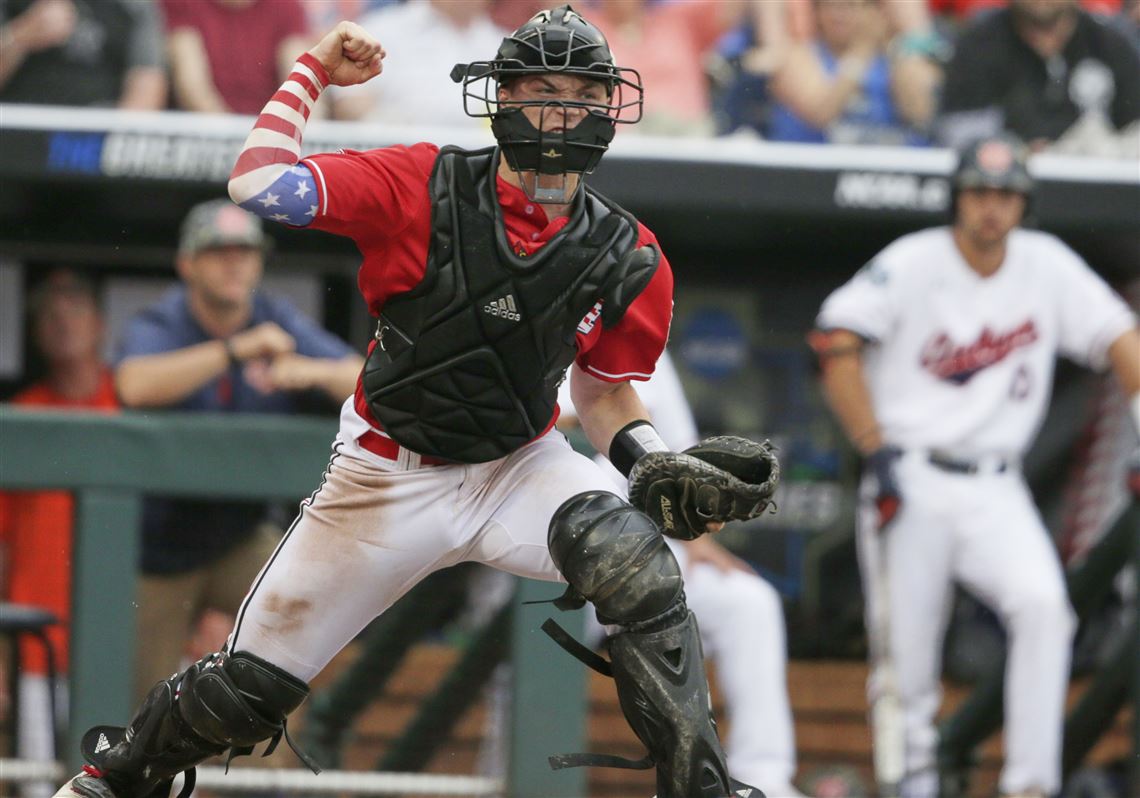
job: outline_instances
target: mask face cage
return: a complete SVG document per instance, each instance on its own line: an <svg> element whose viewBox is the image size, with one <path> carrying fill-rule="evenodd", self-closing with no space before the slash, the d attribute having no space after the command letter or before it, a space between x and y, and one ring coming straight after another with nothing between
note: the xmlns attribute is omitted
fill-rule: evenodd
<svg viewBox="0 0 1140 798"><path fill-rule="evenodd" d="M598 116L613 124L635 124L642 119L644 91L639 72L635 69L598 64L588 68L565 65L564 61L536 66L529 66L516 59L497 59L456 65L451 74L452 80L462 84L463 111L469 116L477 118L491 118L513 109L528 106L559 105L584 108L592 115ZM602 103L567 101L499 101L498 88L522 78L553 73L569 75L597 81L605 87L606 101ZM548 57L543 53L544 62Z"/></svg>
<svg viewBox="0 0 1140 798"><path fill-rule="evenodd" d="M635 70L598 63L589 68L573 67L559 69L527 66L516 60L494 60L455 66L452 78L462 83L464 110L469 116L490 119L492 131L509 166L517 173L532 172L542 175L563 175L560 188L531 187L523 180L524 190L533 201L552 203L567 203L574 193L565 177L570 173L589 174L594 170L614 137L617 124L636 124L642 117L643 90L639 73ZM558 74L571 75L597 81L604 87L605 99L601 101L544 98L500 100L500 88L529 77ZM582 109L586 112L573 127L559 130L544 130L548 115L557 116L560 128L569 109ZM524 108L538 108L537 125L524 113Z"/></svg>
<svg viewBox="0 0 1140 798"><path fill-rule="evenodd" d="M587 174L594 169L614 136L616 124L636 124L642 117L644 91L640 75L635 69L616 67L603 34L565 5L550 12L541 12L503 40L495 59L456 65L451 73L452 80L462 85L463 109L468 116L491 119L491 128L510 167L517 172L533 172L543 175ZM604 99L540 92L526 99L501 99L500 94L530 77L567 75L596 82L604 90ZM564 120L569 109L585 111L571 129L543 130L546 121L555 115ZM527 111L528 107L540 109L538 114ZM549 126L563 128L561 122Z"/></svg>

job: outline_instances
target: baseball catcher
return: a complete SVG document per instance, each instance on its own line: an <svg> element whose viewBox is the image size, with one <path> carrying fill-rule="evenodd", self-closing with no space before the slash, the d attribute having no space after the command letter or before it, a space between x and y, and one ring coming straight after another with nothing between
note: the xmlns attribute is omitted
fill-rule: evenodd
<svg viewBox="0 0 1140 798"><path fill-rule="evenodd" d="M286 718L305 698L309 683L340 649L428 573L470 560L523 576L569 583L579 600L590 599L614 632L609 646L622 709L656 766L658 798L720 798L761 794L730 779L711 713L696 624L685 603L680 571L661 534L693 537L768 507L778 472L769 447L735 439L710 439L683 453L668 453L629 380L649 377L666 343L672 307L672 271L653 233L626 211L584 184L621 124L639 119L643 92L636 73L616 66L602 32L566 5L539 13L504 40L493 60L456 66L467 113L489 118L497 146L471 151L428 143L300 157L303 129L314 104L327 85L356 85L379 75L385 53L379 42L354 23L342 22L302 57L259 117L230 176L230 198L264 217L352 238L363 256L357 284L378 326L357 390L342 408L339 435L324 478L249 591L225 648L155 686L126 729L103 727L89 734L84 752L93 766L60 790L68 798L147 798L165 793L175 775L220 752L243 753L260 741L286 738ZM613 494L611 478L555 431L558 387L569 367L574 404L586 434L632 479L636 507ZM219 371L229 366L223 341L201 352Z"/></svg>

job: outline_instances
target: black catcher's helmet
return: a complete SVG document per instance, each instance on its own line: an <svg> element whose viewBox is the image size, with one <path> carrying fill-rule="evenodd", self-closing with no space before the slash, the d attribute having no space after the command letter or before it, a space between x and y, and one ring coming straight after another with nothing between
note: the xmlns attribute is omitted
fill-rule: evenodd
<svg viewBox="0 0 1140 798"><path fill-rule="evenodd" d="M1010 133L1000 133L976 139L961 150L957 166L952 177L952 186L956 205L957 193L964 189L979 188L991 188L1004 189L1025 195L1028 200L1035 188L1035 183L1028 170L1028 147L1016 136Z"/></svg>
<svg viewBox="0 0 1140 798"><path fill-rule="evenodd" d="M459 64L451 72L452 79L463 86L464 110L469 116L490 118L493 132L508 163L515 171L534 171L546 174L589 173L594 169L613 138L616 123L635 123L641 119L643 91L639 74L634 70L615 66L605 35L566 4L538 13L503 40L493 60ZM597 80L606 86L606 103L594 104L558 100L500 103L497 90L517 78L548 73L566 74ZM568 107L584 107L588 113L574 129L545 133L533 125L521 110L526 105L558 110Z"/></svg>

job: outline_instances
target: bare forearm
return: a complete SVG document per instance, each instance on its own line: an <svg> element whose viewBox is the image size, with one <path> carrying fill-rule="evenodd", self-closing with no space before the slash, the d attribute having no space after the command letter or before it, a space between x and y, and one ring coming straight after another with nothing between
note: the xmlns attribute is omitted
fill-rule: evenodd
<svg viewBox="0 0 1140 798"><path fill-rule="evenodd" d="M841 115L851 97L862 81L870 62L870 57L861 53L853 53L846 55L840 60L838 70L834 76L826 75L814 55L800 46L777 72L772 86L773 92L778 100L791 108L796 114L815 127L820 128L827 127Z"/></svg>
<svg viewBox="0 0 1140 798"><path fill-rule="evenodd" d="M120 399L126 407L162 407L179 402L204 385L222 374L231 364L224 342L215 339L171 352L127 358L115 371L115 384Z"/></svg>
<svg viewBox="0 0 1140 798"><path fill-rule="evenodd" d="M587 377L571 382L571 393L581 426L592 446L599 452L608 453L615 434L632 421L649 418L649 414L635 391L629 383L596 384L602 381Z"/></svg>
<svg viewBox="0 0 1140 798"><path fill-rule="evenodd" d="M860 358L856 353L832 357L824 366L821 382L825 399L853 445L862 453L868 454L884 444L864 377Z"/></svg>
<svg viewBox="0 0 1140 798"><path fill-rule="evenodd" d="M208 55L200 34L195 29L181 28L170 33L168 47L173 90L178 107L183 110L208 113L223 113L228 111L226 104L215 85Z"/></svg>
<svg viewBox="0 0 1140 798"><path fill-rule="evenodd" d="M924 130L932 122L935 111L937 90L942 78L941 69L928 58L915 54L897 56L892 60L891 71L891 86L893 99L900 116L911 125Z"/></svg>
<svg viewBox="0 0 1140 798"><path fill-rule="evenodd" d="M118 108L126 110L161 110L165 108L167 99L167 85L165 76L162 70L156 67L136 67L129 70L125 78Z"/></svg>
<svg viewBox="0 0 1140 798"><path fill-rule="evenodd" d="M1114 371L1127 397L1133 397L1140 393L1140 328L1134 328L1115 339L1109 350L1109 356Z"/></svg>
<svg viewBox="0 0 1140 798"><path fill-rule="evenodd" d="M29 53L28 48L24 45L17 21L0 27L0 87L4 86L24 61Z"/></svg>
<svg viewBox="0 0 1140 798"><path fill-rule="evenodd" d="M363 364L363 359L356 355L336 360L327 360L323 362L323 373L316 386L335 401L342 401L354 393Z"/></svg>

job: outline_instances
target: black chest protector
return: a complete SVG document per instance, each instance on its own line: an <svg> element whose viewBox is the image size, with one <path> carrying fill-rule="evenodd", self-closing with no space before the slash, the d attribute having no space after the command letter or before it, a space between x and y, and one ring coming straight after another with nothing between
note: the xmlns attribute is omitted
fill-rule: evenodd
<svg viewBox="0 0 1140 798"><path fill-rule="evenodd" d="M464 463L486 462L505 456L543 432L553 415L558 386L577 353L576 330L600 301L600 322L605 328L616 324L656 271L661 256L654 246L637 247L638 224L628 213L583 186L575 197L568 225L531 257L520 257L510 250L496 193L495 148L469 152L448 146L440 151L431 176L432 230L425 275L418 286L387 301L379 318L377 341L363 371L363 388L369 407L388 435L403 446L421 454Z"/></svg>

